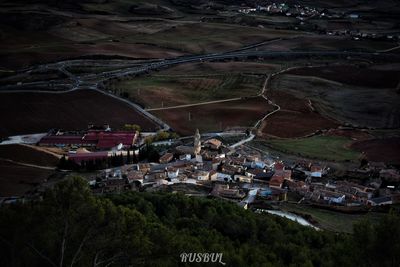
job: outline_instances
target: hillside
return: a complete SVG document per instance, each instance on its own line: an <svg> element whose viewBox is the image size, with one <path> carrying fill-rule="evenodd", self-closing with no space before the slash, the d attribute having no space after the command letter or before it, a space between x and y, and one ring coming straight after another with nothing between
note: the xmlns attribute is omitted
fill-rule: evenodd
<svg viewBox="0 0 400 267"><path fill-rule="evenodd" d="M73 179L59 184L52 190L47 192L42 202L10 206L0 208L0 247L3 255L0 259L1 266L55 266L55 261L61 266L73 265L82 266L96 265L105 267L109 262L114 266L177 266L180 262L180 254L205 251L223 253L222 260L229 266L353 266L396 266L400 263L398 242L400 217L394 214L388 216L376 227L364 222L356 226L354 236L338 235L328 232L314 230L272 215L256 214L242 209L233 203L168 194L129 193L102 198L96 197L91 194L84 181L80 179Z"/></svg>

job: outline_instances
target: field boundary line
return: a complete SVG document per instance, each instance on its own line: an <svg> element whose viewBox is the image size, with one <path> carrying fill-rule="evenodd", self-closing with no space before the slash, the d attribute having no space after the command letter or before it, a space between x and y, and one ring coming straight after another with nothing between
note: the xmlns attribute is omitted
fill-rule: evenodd
<svg viewBox="0 0 400 267"><path fill-rule="evenodd" d="M147 111L155 111L172 109L176 109L189 107L196 106L204 105L221 103L226 102L237 101L243 99L242 97L237 97L239 98L234 98L219 100L210 101L202 102L197 103L180 105L174 106L157 108L153 108L145 109Z"/></svg>

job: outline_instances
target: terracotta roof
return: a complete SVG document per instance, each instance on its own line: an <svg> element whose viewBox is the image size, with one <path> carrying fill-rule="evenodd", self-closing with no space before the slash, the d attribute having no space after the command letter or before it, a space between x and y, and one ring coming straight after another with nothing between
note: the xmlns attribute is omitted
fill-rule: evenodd
<svg viewBox="0 0 400 267"><path fill-rule="evenodd" d="M159 158L160 163L166 162L164 163L171 161L173 158L173 154L171 153L168 153L164 154L161 158L160 156L160 160Z"/></svg>
<svg viewBox="0 0 400 267"><path fill-rule="evenodd" d="M279 188L282 184L284 180L284 177L285 176L281 175L274 174L271 179L270 178L269 184L273 186L279 186Z"/></svg>
<svg viewBox="0 0 400 267"><path fill-rule="evenodd" d="M144 173L137 171L132 171L127 174L127 179L130 181L139 180L144 178Z"/></svg>
<svg viewBox="0 0 400 267"><path fill-rule="evenodd" d="M321 172L322 171L322 167L317 165L313 165L313 167L312 165L310 169L311 171L312 172Z"/></svg>
<svg viewBox="0 0 400 267"><path fill-rule="evenodd" d="M282 170L284 170L284 164L282 163L279 162L275 163L274 167L275 171Z"/></svg>
<svg viewBox="0 0 400 267"><path fill-rule="evenodd" d="M222 143L220 140L213 138L211 139L210 139L204 142L205 144L209 144L215 146L215 147L219 147L223 144Z"/></svg>

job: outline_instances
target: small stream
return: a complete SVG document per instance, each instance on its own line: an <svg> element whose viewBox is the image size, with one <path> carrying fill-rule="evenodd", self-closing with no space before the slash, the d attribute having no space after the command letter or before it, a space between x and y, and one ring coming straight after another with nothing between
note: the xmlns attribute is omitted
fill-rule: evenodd
<svg viewBox="0 0 400 267"><path fill-rule="evenodd" d="M320 230L319 228L313 225L303 218L302 217L292 213L284 211L278 210L271 210L259 209L256 211L262 213L264 212L275 215L283 217L289 219L298 223L302 225L314 228L316 230Z"/></svg>

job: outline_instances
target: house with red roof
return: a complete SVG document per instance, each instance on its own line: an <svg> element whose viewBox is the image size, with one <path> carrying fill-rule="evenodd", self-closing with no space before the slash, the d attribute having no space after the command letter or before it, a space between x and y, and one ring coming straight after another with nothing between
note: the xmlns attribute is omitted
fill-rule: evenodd
<svg viewBox="0 0 400 267"><path fill-rule="evenodd" d="M284 164L280 162L276 162L274 166L274 173L269 182L269 185L272 187L276 187L281 188L285 180L291 180L292 172L291 170L286 170Z"/></svg>

